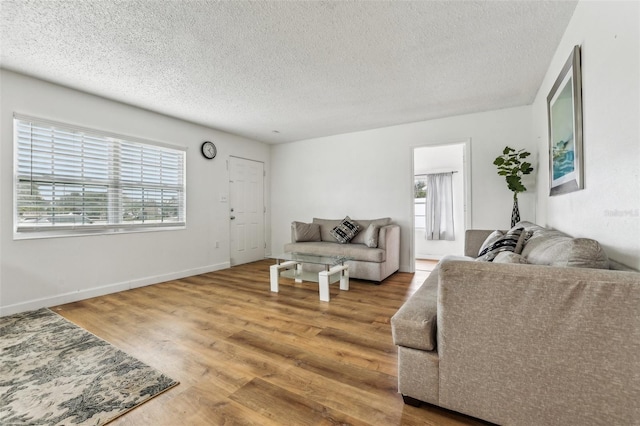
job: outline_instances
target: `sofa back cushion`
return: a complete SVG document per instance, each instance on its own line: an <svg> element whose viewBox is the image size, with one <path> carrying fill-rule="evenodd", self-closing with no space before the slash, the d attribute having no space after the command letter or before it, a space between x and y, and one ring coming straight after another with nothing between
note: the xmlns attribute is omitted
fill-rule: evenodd
<svg viewBox="0 0 640 426"><path fill-rule="evenodd" d="M331 233L332 230L342 222L342 219L325 219L313 218L312 224L318 224L320 228L321 241L336 242L336 240Z"/></svg>
<svg viewBox="0 0 640 426"><path fill-rule="evenodd" d="M585 238L573 238L557 230L552 230L535 225L529 225L524 228L533 232L522 251L522 255L529 263L542 265L576 267L604 269L609 269L609 261L607 256L603 249L597 241Z"/></svg>
<svg viewBox="0 0 640 426"><path fill-rule="evenodd" d="M320 225L320 233L321 241L336 242L336 240L331 233L332 230L342 222L342 219L329 219L313 218L312 223ZM380 227L391 224L391 218L379 218L381 219L369 220L354 220L359 226L361 230L366 230L372 222ZM350 242L352 243L365 244L365 233L360 231Z"/></svg>

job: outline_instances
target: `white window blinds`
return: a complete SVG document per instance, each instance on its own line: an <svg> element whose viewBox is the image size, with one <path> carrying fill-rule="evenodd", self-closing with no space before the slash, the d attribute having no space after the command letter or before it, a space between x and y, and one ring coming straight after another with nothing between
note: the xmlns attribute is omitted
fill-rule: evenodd
<svg viewBox="0 0 640 426"><path fill-rule="evenodd" d="M77 230L98 232L102 230L125 231L137 228L176 226L185 226L185 150L137 141L88 129L19 116L14 117L14 132L16 151L15 174L15 202L16 232Z"/></svg>

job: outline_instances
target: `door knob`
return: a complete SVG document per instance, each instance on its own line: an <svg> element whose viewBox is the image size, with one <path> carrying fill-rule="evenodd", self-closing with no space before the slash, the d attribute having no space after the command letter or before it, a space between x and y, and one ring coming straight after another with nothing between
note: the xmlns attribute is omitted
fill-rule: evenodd
<svg viewBox="0 0 640 426"><path fill-rule="evenodd" d="M230 219L233 220L236 218L235 216L231 216Z"/></svg>

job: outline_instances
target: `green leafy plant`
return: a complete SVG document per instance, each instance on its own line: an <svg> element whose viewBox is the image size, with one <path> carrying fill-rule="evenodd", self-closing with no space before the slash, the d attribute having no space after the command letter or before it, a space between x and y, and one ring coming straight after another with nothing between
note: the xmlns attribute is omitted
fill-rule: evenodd
<svg viewBox="0 0 640 426"><path fill-rule="evenodd" d="M522 176L530 174L534 170L531 164L524 160L531 154L523 149L517 151L514 149L507 146L503 149L503 153L494 160L493 164L497 166L498 174L505 177L508 187L514 194L514 200L517 199L517 194L526 191L526 187L522 184Z"/></svg>

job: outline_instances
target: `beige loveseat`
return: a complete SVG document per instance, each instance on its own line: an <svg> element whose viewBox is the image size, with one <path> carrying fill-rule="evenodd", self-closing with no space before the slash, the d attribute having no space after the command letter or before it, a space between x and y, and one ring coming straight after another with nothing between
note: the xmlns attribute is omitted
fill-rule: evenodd
<svg viewBox="0 0 640 426"><path fill-rule="evenodd" d="M415 404L423 401L503 425L640 425L640 273L628 270L594 269L590 266L602 265L604 252L596 241L576 238L526 222L521 224L531 234L518 259L531 264L519 264L474 261L484 240L492 231L467 231L465 252L470 258L445 258L391 319L393 338L398 348L399 390L407 403Z"/></svg>
<svg viewBox="0 0 640 426"><path fill-rule="evenodd" d="M291 228L291 243L285 244L284 251L288 252L332 256L344 256L354 258L346 263L349 265L349 277L380 282L399 269L400 235L400 229L398 225L392 223L390 218L384 218L372 220L352 220L360 226L358 232L349 243L339 243L330 231L341 223L343 219L324 219L314 218L311 224L300 222L293 222ZM302 267L311 270L317 265L306 265Z"/></svg>

